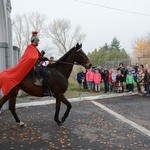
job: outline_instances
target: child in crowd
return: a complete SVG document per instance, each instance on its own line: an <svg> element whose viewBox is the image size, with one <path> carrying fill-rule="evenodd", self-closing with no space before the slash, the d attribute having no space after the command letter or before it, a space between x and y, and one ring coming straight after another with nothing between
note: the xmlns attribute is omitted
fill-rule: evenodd
<svg viewBox="0 0 150 150"><path fill-rule="evenodd" d="M86 76L86 72L87 72L85 68L83 68L82 71L82 77L83 89L84 91L88 89L87 85Z"/></svg>
<svg viewBox="0 0 150 150"><path fill-rule="evenodd" d="M150 68L147 68L145 76L145 81L147 88L147 96L150 96Z"/></svg>
<svg viewBox="0 0 150 150"><path fill-rule="evenodd" d="M87 71L86 75L86 79L88 86L88 88L91 93L93 92L93 85L94 77L94 73L92 69L92 67Z"/></svg>
<svg viewBox="0 0 150 150"><path fill-rule="evenodd" d="M82 84L82 69L80 67L77 74L77 81L79 85L79 90L81 90Z"/></svg>
<svg viewBox="0 0 150 150"><path fill-rule="evenodd" d="M113 89L112 76L112 69L110 69L109 72L108 80L109 84L109 90L111 93Z"/></svg>
<svg viewBox="0 0 150 150"><path fill-rule="evenodd" d="M120 70L118 70L118 75L117 73L116 80L118 89L118 93L122 93L123 92L123 88L121 87L123 87L123 83L124 79L123 75L122 75Z"/></svg>
<svg viewBox="0 0 150 150"><path fill-rule="evenodd" d="M144 94L145 88L145 75L144 71L142 67L139 67L138 70L139 70L137 76L137 82L139 86L140 91L139 91L141 96L145 95Z"/></svg>
<svg viewBox="0 0 150 150"><path fill-rule="evenodd" d="M133 91L134 85L134 78L132 74L131 75L131 71L128 71L127 77L126 78L126 82L128 89L129 93L133 93L134 89Z"/></svg>
<svg viewBox="0 0 150 150"><path fill-rule="evenodd" d="M109 83L108 79L109 81L108 75L109 77L109 72L106 66L105 66L103 71L102 72L102 77L103 79L105 92L103 93L108 93L109 89Z"/></svg>
<svg viewBox="0 0 150 150"><path fill-rule="evenodd" d="M124 92L124 88L123 83L125 80L125 68L123 63L120 63L118 68L117 71L121 71L122 78L123 78L122 86L121 89L122 87L122 92Z"/></svg>
<svg viewBox="0 0 150 150"><path fill-rule="evenodd" d="M128 72L130 69L130 65L127 65L125 71L124 77L126 81L127 74L128 76ZM126 82L126 92L128 92L128 84Z"/></svg>
<svg viewBox="0 0 150 150"><path fill-rule="evenodd" d="M135 82L136 82L137 76L137 74L134 68L132 67L131 73L133 77Z"/></svg>
<svg viewBox="0 0 150 150"><path fill-rule="evenodd" d="M101 74L100 74L98 69L95 69L94 78L95 93L96 92L100 92L100 84L102 79Z"/></svg>
<svg viewBox="0 0 150 150"><path fill-rule="evenodd" d="M117 88L116 81L117 72L116 68L114 68L112 74L112 78L113 90L115 92L117 92L116 86Z"/></svg>

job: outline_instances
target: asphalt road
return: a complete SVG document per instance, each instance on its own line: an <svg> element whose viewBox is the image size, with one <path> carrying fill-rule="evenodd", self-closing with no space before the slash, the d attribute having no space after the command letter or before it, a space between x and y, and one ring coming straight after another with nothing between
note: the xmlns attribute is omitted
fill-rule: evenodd
<svg viewBox="0 0 150 150"><path fill-rule="evenodd" d="M69 116L63 126L59 127L56 124L53 120L55 110L55 106L54 104L42 106L36 106L20 108L17 108L17 112L21 120L28 125L25 127L21 127L15 123L14 119L9 111L5 111L0 114L0 150L50 150L54 149L63 150L125 150L150 150L150 135L148 134L150 131L150 97L129 96L120 97L89 101L72 102L73 107L71 111ZM62 105L60 113L60 118L62 115L66 108ZM123 120L119 119L116 114L123 117ZM134 124L134 123L140 127L138 130ZM144 128L147 132L142 130ZM98 104L102 106L96 105Z"/></svg>

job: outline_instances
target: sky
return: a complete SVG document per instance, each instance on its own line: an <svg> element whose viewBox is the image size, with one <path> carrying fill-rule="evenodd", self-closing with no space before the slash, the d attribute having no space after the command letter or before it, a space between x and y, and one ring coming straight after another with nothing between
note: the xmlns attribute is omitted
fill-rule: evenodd
<svg viewBox="0 0 150 150"><path fill-rule="evenodd" d="M120 42L121 48L125 48L126 52L131 55L133 50L132 48L133 38L139 38L145 35L150 32L150 0L37 0L11 0L12 9L11 14L12 19L15 15L20 14L34 12L39 12L46 15L48 18L49 22L51 22L55 19L66 19L70 20L72 26L74 27L80 25L83 31L86 35L86 39L82 42L84 53L92 52L95 48L98 49L106 43L110 45L115 36Z"/></svg>

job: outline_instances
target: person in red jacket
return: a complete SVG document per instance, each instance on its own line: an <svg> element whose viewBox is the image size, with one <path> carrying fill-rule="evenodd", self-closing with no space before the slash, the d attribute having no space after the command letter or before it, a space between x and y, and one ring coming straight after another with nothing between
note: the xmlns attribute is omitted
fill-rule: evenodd
<svg viewBox="0 0 150 150"><path fill-rule="evenodd" d="M98 69L95 69L94 78L94 79L95 92L100 92L100 87L102 78L100 73L99 73Z"/></svg>
<svg viewBox="0 0 150 150"><path fill-rule="evenodd" d="M37 35L39 33L35 31L36 32L32 32L31 43L32 44L29 44L24 52L24 53L21 58L17 65L11 68L9 68L5 70L0 73L0 88L1 88L4 95L7 95L13 87L14 87L22 81L24 77L28 74L37 62L38 60L42 58L42 55L37 48L37 47L39 43L39 39ZM48 87L49 79L49 74L46 70L41 67L40 68L40 74L43 78L43 96L51 96L51 92L50 94Z"/></svg>
<svg viewBox="0 0 150 150"><path fill-rule="evenodd" d="M94 73L92 69L92 67L91 67L86 74L86 79L88 86L89 91L92 93L93 91L93 85L94 77Z"/></svg>

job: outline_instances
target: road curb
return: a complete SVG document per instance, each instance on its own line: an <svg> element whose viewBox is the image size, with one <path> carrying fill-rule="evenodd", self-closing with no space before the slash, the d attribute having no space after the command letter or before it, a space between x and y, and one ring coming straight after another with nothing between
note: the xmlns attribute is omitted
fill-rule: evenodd
<svg viewBox="0 0 150 150"><path fill-rule="evenodd" d="M89 100L91 101L92 100L104 99L116 97L128 96L135 95L135 94L124 93L121 93L117 94L109 94L105 95L107 94L95 96L82 97L80 94L80 97L76 98L69 98L68 100L71 102L75 102ZM37 101L25 103L20 103L16 104L16 108L25 107L36 106L53 104L57 101L54 99L49 100Z"/></svg>

